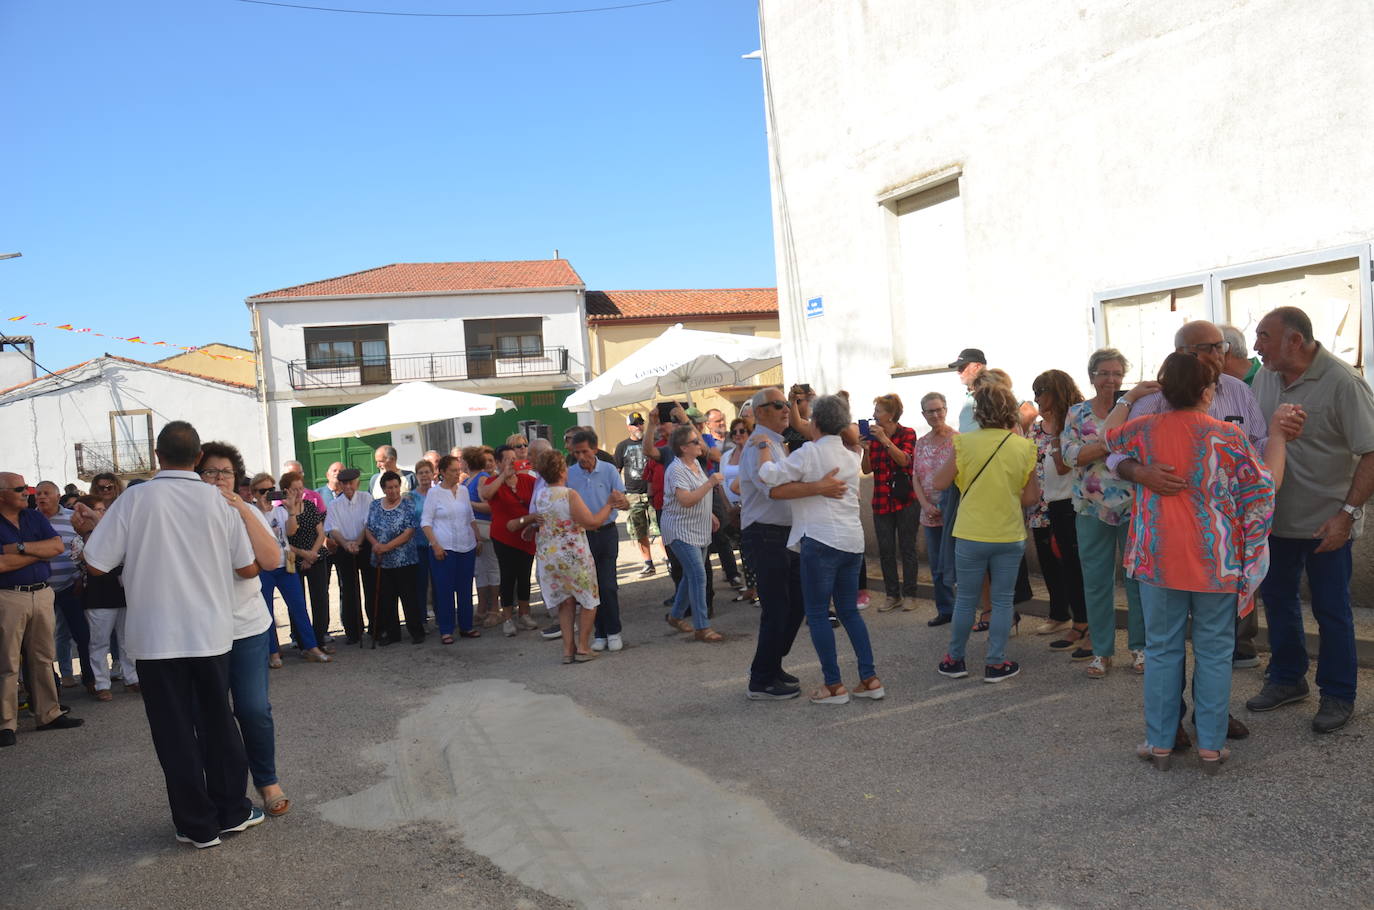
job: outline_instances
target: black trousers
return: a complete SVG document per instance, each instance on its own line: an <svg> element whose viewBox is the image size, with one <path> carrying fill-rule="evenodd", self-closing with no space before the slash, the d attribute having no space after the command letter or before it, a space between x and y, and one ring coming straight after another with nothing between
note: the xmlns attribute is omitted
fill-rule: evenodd
<svg viewBox="0 0 1374 910"><path fill-rule="evenodd" d="M348 642L353 645L361 639L363 632L363 612L364 608L369 626L373 620L377 595L375 567L371 563L371 547L364 543L355 555L342 548L337 549L332 557L337 575L340 595L340 616Z"/></svg>
<svg viewBox="0 0 1374 910"><path fill-rule="evenodd" d="M754 658L750 669L751 685L765 686L773 682L782 670L782 660L789 652L804 618L799 555L786 547L790 527L757 523L742 529L742 541L748 548L756 570L761 609L759 635Z"/></svg>
<svg viewBox="0 0 1374 910"><path fill-rule="evenodd" d="M72 640L76 645L79 661L81 680L84 685L94 685L94 680L89 655L89 627L83 608L82 599L76 592L76 585L74 584L54 594L54 607L62 613Z"/></svg>
<svg viewBox="0 0 1374 910"><path fill-rule="evenodd" d="M518 602L528 604L531 596L531 572L535 557L519 548L511 546L494 539L491 541L498 562L499 576L499 601L502 608L515 608Z"/></svg>
<svg viewBox="0 0 1374 910"><path fill-rule="evenodd" d="M378 569L380 593L373 633L381 640L397 641L401 639L400 621L397 609L398 597L404 614L407 629L413 641L418 642L424 640L424 615L421 611L416 573L416 565Z"/></svg>
<svg viewBox="0 0 1374 910"><path fill-rule="evenodd" d="M1050 618L1059 621L1070 620L1081 624L1087 622L1084 589L1077 545L1076 518L1071 499L1048 502L1048 514L1051 526L1032 529L1042 575L1050 596Z"/></svg>
<svg viewBox="0 0 1374 910"><path fill-rule="evenodd" d="M617 570L619 539L618 527L614 524L608 524L596 530L587 532L588 545L595 567L600 601L594 621L595 637L602 638L620 634L622 630L619 607Z"/></svg>
<svg viewBox="0 0 1374 910"><path fill-rule="evenodd" d="M331 611L329 585L332 559L328 556L321 556L304 575L312 626L316 640L322 644L327 641L331 619Z"/></svg>
<svg viewBox="0 0 1374 910"><path fill-rule="evenodd" d="M177 832L198 842L213 840L224 829L238 825L248 817L252 806L245 793L248 769L243 743L229 703L229 652L218 656L137 661L142 697L155 750L164 773L169 803Z"/></svg>

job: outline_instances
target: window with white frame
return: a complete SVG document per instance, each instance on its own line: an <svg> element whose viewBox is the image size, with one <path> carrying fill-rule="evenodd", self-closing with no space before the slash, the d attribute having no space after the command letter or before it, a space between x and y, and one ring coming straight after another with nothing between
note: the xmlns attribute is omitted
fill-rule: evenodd
<svg viewBox="0 0 1374 910"><path fill-rule="evenodd" d="M1164 358L1173 350L1173 333L1188 320L1201 319L1235 325L1251 341L1260 318L1279 306L1297 306L1311 318L1316 338L1334 354L1363 371L1367 332L1371 328L1372 297L1369 244L1323 250L1222 268L1205 273L1101 292L1095 295L1098 344L1118 348L1133 362L1129 382L1153 378Z"/></svg>
<svg viewBox="0 0 1374 910"><path fill-rule="evenodd" d="M964 217L959 171L954 170L880 201L890 214L889 249L892 263L890 286L892 297L893 367L912 370L945 369L950 355L962 347L959 321L946 318L948 311L966 306L969 292Z"/></svg>

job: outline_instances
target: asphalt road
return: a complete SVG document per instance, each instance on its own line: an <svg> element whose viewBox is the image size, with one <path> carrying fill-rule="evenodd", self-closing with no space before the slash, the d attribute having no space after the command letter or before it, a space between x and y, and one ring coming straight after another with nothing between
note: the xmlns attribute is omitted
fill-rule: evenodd
<svg viewBox="0 0 1374 910"><path fill-rule="evenodd" d="M1307 729L1316 700L1265 715L1247 715L1242 702L1260 686L1261 670L1236 671L1232 708L1253 730L1217 779L1203 778L1190 754L1163 775L1133 758L1142 730L1139 677L1120 669L1098 682L1029 633L1013 640L1008 654L1024 665L1020 677L995 686L936 675L948 628L928 629L929 602L913 613L866 613L888 699L842 706L748 702L743 696L758 612L718 587L716 627L730 638L724 645L698 644L666 627L660 602L671 588L665 572L643 581L626 546L622 594L627 648L586 665L562 666L557 645L531 633L375 650L341 649L336 664L320 666L293 660L272 675L280 773L293 810L205 852L176 844L139 697L118 692L113 702L98 704L76 689L63 692L84 728L39 734L22 720L18 746L0 752L0 905L188 908L303 901L341 906L472 907L968 907L991 906L1277 908L1374 906L1374 783L1369 772L1370 717L1363 701L1346 730L1320 738ZM804 627L787 666L811 686L821 679ZM852 652L838 631L845 680L855 682ZM981 636L975 634L970 663L982 657Z"/></svg>

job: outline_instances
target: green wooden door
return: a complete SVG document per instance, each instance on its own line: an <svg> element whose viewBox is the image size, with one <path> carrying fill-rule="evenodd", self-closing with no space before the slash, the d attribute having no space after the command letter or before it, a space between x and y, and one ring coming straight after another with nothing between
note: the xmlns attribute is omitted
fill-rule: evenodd
<svg viewBox="0 0 1374 910"><path fill-rule="evenodd" d="M345 409L344 405L293 408L292 413L296 460L300 461L307 473L306 482L308 487L314 488L325 484L328 466L336 461L359 469L365 479L376 471L373 453L377 447L392 444L390 432L374 434L358 438L352 437L331 439L312 442L307 439L307 427Z"/></svg>
<svg viewBox="0 0 1374 910"><path fill-rule="evenodd" d="M563 408L563 402L575 390L567 389L514 393L499 393L500 397L509 398L516 406L516 410L498 413L481 418L480 426L483 443L495 447L503 444L508 436L519 431L519 421L536 420L551 427L551 441L555 447L561 449L564 431L576 425L575 415Z"/></svg>

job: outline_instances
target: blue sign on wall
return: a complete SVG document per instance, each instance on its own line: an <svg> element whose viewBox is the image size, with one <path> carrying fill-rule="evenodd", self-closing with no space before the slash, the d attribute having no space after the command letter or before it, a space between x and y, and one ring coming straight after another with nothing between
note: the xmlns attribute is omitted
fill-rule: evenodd
<svg viewBox="0 0 1374 910"><path fill-rule="evenodd" d="M806 310L805 314L806 318L815 318L823 315L823 298L820 296L809 298L806 302Z"/></svg>

